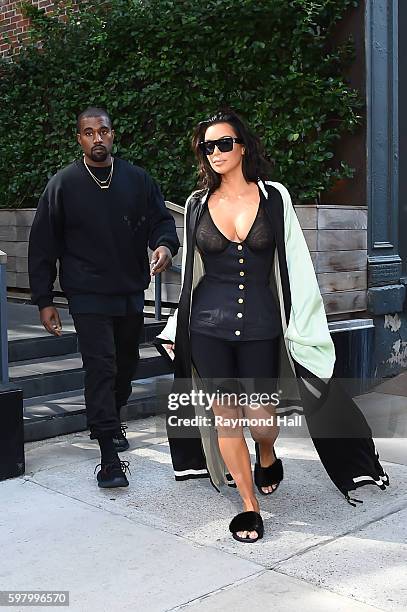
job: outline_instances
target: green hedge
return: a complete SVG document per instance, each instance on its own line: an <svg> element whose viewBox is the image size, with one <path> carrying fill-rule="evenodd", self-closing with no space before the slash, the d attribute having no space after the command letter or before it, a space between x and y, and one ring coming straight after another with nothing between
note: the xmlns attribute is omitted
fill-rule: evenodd
<svg viewBox="0 0 407 612"><path fill-rule="evenodd" d="M263 139L269 156L276 161L274 178L285 183L299 201L313 201L338 178L352 176L352 170L342 163L336 169L330 166L335 140L358 125L360 102L356 93L346 84L343 74L353 55L351 42L335 49L329 42L335 25L356 2L352 0L123 0L96 1L88 0L76 11L67 9L65 19L62 10L56 6L54 16L50 18L27 2L25 9L33 24L31 39L20 54L0 62L0 120L2 127L0 162L0 207L34 206L49 177L80 154L75 135L75 116L89 104L105 106L113 116L117 140L117 154L146 168L159 182L166 197L181 204L194 186L196 178L194 161L190 149L191 132L196 122L211 115L221 106L228 105L242 114Z"/></svg>

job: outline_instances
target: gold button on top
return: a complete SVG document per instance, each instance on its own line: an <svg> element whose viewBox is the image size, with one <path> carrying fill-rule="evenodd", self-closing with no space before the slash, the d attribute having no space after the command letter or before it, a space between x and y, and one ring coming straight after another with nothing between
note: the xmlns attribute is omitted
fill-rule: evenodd
<svg viewBox="0 0 407 612"><path fill-rule="evenodd" d="M240 284L239 287L240 290L243 290L244 289L244 285L242 284Z"/></svg>
<svg viewBox="0 0 407 612"><path fill-rule="evenodd" d="M244 298L239 298L238 301L238 303L242 304L244 300L242 299Z"/></svg>
<svg viewBox="0 0 407 612"><path fill-rule="evenodd" d="M244 271L240 271L240 276L244 276L245 275Z"/></svg>
<svg viewBox="0 0 407 612"><path fill-rule="evenodd" d="M237 312L237 317L240 318L244 317L243 316L243 315L240 311L238 314Z"/></svg>
<svg viewBox="0 0 407 612"><path fill-rule="evenodd" d="M238 330L236 330L235 333L236 336L238 336L242 333Z"/></svg>
<svg viewBox="0 0 407 612"><path fill-rule="evenodd" d="M239 244L237 248L239 249L237 250L242 250L243 249L242 245Z"/></svg>
<svg viewBox="0 0 407 612"><path fill-rule="evenodd" d="M244 263L244 259L242 258L240 258L239 261L240 264L243 264Z"/></svg>

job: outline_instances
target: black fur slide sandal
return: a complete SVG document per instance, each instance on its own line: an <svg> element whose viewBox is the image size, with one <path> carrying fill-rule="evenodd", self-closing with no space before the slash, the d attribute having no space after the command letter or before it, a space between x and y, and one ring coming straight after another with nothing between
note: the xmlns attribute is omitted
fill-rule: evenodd
<svg viewBox="0 0 407 612"><path fill-rule="evenodd" d="M264 527L262 518L259 513L252 511L247 511L239 514L234 517L229 525L229 529L231 532L234 539L240 542L249 543L253 543L262 538L264 533ZM241 531L256 531L259 536L256 538L242 538L236 534Z"/></svg>
<svg viewBox="0 0 407 612"><path fill-rule="evenodd" d="M282 461L276 457L273 447L273 452L276 459L272 465L267 467L262 467L260 463L260 454L259 445L255 442L256 460L254 471L254 481L260 494L265 495L270 495L276 491L280 483L283 479L284 475ZM264 492L261 487L273 486L271 485L277 485L272 492Z"/></svg>

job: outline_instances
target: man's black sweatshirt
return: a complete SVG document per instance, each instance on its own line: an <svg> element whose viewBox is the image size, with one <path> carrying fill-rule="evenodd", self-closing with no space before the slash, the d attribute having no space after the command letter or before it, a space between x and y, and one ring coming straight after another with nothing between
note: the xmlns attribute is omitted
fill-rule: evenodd
<svg viewBox="0 0 407 612"><path fill-rule="evenodd" d="M147 245L153 250L160 246L167 246L174 257L179 248L174 220L166 208L163 197L156 183L143 169L115 157L113 177L109 189L101 189L89 174L82 160L75 161L52 177L40 199L30 234L28 261L32 300L40 309L53 303L53 288L57 271L56 264L59 259L59 275L61 287L67 297L84 294L125 296L142 292L149 286L150 278Z"/></svg>

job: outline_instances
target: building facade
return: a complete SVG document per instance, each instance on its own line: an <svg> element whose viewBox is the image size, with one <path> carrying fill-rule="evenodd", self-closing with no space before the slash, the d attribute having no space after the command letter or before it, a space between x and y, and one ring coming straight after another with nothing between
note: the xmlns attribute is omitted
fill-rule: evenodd
<svg viewBox="0 0 407 612"><path fill-rule="evenodd" d="M407 119L402 110L407 107L407 39L403 34L407 27L407 0L360 0L358 7L351 9L336 29L334 44L351 37L354 43L356 57L347 76L351 85L358 89L364 104L364 120L357 132L342 139L336 150L336 161L344 160L355 168L355 178L339 182L332 191L321 195L321 205L325 210L315 210L315 219L333 218L334 213L330 208L337 210L335 220L329 227L316 223L304 226L314 262L326 260L330 250L335 250L336 258L330 262L331 268L317 270L318 280L326 282L328 287L324 300L328 308L331 329L335 331L336 343L349 367L338 374L344 376L359 376L366 379L394 376L407 367L407 321L406 298L407 268ZM30 25L18 8L20 3L0 0L0 56L8 53L11 47L17 52ZM342 222L349 211L367 207L367 239L365 226ZM49 12L53 9L53 0L32 0L32 4ZM332 242L324 247L320 256L320 246L329 238ZM351 262L351 266L339 265L347 259ZM364 218L362 209L355 219ZM302 211L304 219L312 212ZM332 282L336 270L338 281ZM342 297L342 306L337 306Z"/></svg>
<svg viewBox="0 0 407 612"><path fill-rule="evenodd" d="M23 43L30 24L29 20L24 17L21 10L21 2L17 1L4 0L0 0L0 57L3 57L10 52L10 49L15 49L17 52ZM53 10L54 0L31 0L32 5L44 10L48 13Z"/></svg>

